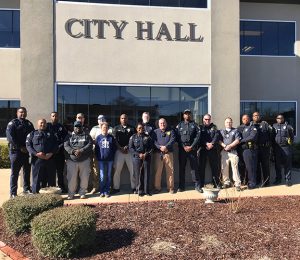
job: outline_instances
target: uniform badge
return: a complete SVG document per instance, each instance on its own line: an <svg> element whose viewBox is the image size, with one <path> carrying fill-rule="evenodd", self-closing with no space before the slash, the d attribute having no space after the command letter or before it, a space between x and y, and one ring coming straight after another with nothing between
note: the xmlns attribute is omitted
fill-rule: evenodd
<svg viewBox="0 0 300 260"><path fill-rule="evenodd" d="M286 129L286 126L283 126L283 129Z"/></svg>
<svg viewBox="0 0 300 260"><path fill-rule="evenodd" d="M170 135L170 131L166 132L167 135L169 136Z"/></svg>
<svg viewBox="0 0 300 260"><path fill-rule="evenodd" d="M50 135L49 131L47 134L48 138Z"/></svg>
<svg viewBox="0 0 300 260"><path fill-rule="evenodd" d="M146 130L145 134L148 135L149 134Z"/></svg>
<svg viewBox="0 0 300 260"><path fill-rule="evenodd" d="M127 130L128 134L130 131L129 127Z"/></svg>
<svg viewBox="0 0 300 260"><path fill-rule="evenodd" d="M229 138L229 134L226 134L226 138Z"/></svg>
<svg viewBox="0 0 300 260"><path fill-rule="evenodd" d="M59 131L62 131L62 127L61 128L60 126Z"/></svg>
<svg viewBox="0 0 300 260"><path fill-rule="evenodd" d="M248 128L246 128L245 131L246 133L248 130Z"/></svg>

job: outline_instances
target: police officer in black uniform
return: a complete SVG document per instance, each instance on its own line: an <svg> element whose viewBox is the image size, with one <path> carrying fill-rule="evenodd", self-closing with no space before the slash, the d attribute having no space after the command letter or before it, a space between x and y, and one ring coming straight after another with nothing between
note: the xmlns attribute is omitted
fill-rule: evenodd
<svg viewBox="0 0 300 260"><path fill-rule="evenodd" d="M153 139L153 133L155 129L155 127L150 121L150 116L149 112L143 112L142 117L142 126L143 124L145 134L148 135Z"/></svg>
<svg viewBox="0 0 300 260"><path fill-rule="evenodd" d="M58 186L63 192L67 192L67 190L64 185L64 167L65 163L64 148L64 143L65 139L68 134L67 130L65 128L62 124L59 123L58 113L56 112L52 112L50 116L51 122L48 122L47 125L46 129L47 131L52 133L56 138L58 146L58 151L54 154L53 158L55 163L56 171ZM56 179L50 182L52 183L56 183ZM53 177L56 178L55 174Z"/></svg>
<svg viewBox="0 0 300 260"><path fill-rule="evenodd" d="M254 125L256 128L258 133L257 140L258 151L257 152L257 185L265 186L269 186L270 176L270 149L272 141L272 133L273 131L271 126L265 121L261 121L259 112L254 112L252 115L252 120L253 120L250 124Z"/></svg>
<svg viewBox="0 0 300 260"><path fill-rule="evenodd" d="M277 123L273 124L273 126L275 133L274 144L275 162L276 178L274 184L276 185L281 183L282 176L281 173L281 167L283 164L284 168L285 180L287 186L292 186L291 179L292 157L292 148L291 146L293 142L294 138L294 131L291 125L286 122L283 115L279 114L276 118Z"/></svg>
<svg viewBox="0 0 300 260"><path fill-rule="evenodd" d="M50 132L46 131L46 119L40 119L37 123L37 130L30 133L27 137L26 143L26 147L32 158L31 160L32 166L32 193L39 193L41 182L44 188L47 182L49 187L55 186L54 178L55 174L55 165L54 161L53 156L56 152L58 148L57 140L54 135Z"/></svg>
<svg viewBox="0 0 300 260"><path fill-rule="evenodd" d="M192 114L190 109L185 109L183 115L184 121L181 121L176 127L176 132L179 150L179 187L177 192L181 192L185 191L185 169L188 157L190 162L192 178L195 185L195 189L200 192L203 192L200 186L200 180L198 168L197 149L198 143L200 139L201 133L200 129L194 121L192 121Z"/></svg>
<svg viewBox="0 0 300 260"><path fill-rule="evenodd" d="M139 123L136 128L137 133L131 136L129 142L129 150L132 154L133 169L135 177L136 185L136 193L139 193L140 196L146 195L150 195L150 189L149 185L150 181L150 168L151 160L150 156L152 152L153 148L152 143L153 143L150 136L145 134L143 124ZM141 188L142 180L143 182L143 191ZM142 175L144 175L143 177L142 179Z"/></svg>
<svg viewBox="0 0 300 260"><path fill-rule="evenodd" d="M23 193L30 193L30 172L29 155L25 145L27 135L34 130L33 124L28 120L26 119L27 115L27 111L25 107L19 107L17 110L17 118L9 122L7 126L6 133L7 139L9 143L9 153L11 164L10 189L10 193L11 199L17 195L17 184L20 170L23 166Z"/></svg>
<svg viewBox="0 0 300 260"><path fill-rule="evenodd" d="M243 158L245 163L246 169L248 176L248 189L252 189L256 187L256 181L257 159L257 143L256 145L257 140L258 132L255 126L250 124L250 119L248 115L243 115L242 118L243 125L239 128L243 130L241 134L242 134L242 138L240 142L243 150Z"/></svg>
<svg viewBox="0 0 300 260"><path fill-rule="evenodd" d="M198 155L199 155L199 166L200 184L200 188L204 187L205 175L205 171L207 158L209 159L212 175L214 187L220 187L220 160L219 149L218 145L220 138L220 133L216 125L211 122L211 115L206 113L203 117L203 124L200 129L201 129L200 147Z"/></svg>

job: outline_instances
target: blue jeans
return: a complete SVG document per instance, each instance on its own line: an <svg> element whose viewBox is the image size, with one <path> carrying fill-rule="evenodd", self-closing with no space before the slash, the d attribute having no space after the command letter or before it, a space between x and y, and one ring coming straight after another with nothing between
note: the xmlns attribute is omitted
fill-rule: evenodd
<svg viewBox="0 0 300 260"><path fill-rule="evenodd" d="M100 193L109 194L110 189L111 185L111 175L112 171L113 161L99 161L100 180Z"/></svg>

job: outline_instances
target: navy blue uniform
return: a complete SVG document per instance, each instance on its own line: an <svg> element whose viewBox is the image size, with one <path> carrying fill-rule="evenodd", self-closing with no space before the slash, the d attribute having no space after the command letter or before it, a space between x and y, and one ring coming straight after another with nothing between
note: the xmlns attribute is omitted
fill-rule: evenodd
<svg viewBox="0 0 300 260"><path fill-rule="evenodd" d="M240 142L241 143L241 147L243 150L243 157L245 164L248 176L248 187L253 188L256 186L256 181L257 159L257 143L256 145L258 132L255 126L254 126L250 124L248 125L243 125L242 138Z"/></svg>
<svg viewBox="0 0 300 260"><path fill-rule="evenodd" d="M291 144L293 143L294 137L294 131L292 127L285 122L281 124L275 123L273 126L275 133L274 147L275 159L276 181L281 181L281 167L283 164L284 168L285 179L288 183L291 179L292 157L292 153Z"/></svg>
<svg viewBox="0 0 300 260"><path fill-rule="evenodd" d="M198 144L201 134L201 132L197 124L193 121L188 122L182 121L177 125L176 130L177 138L179 150L179 189L185 190L185 169L188 157L190 162L192 178L194 183L196 187L199 187L199 180L200 180L198 168L198 164L197 153ZM184 149L185 146L191 146L192 148L191 152L186 152Z"/></svg>
<svg viewBox="0 0 300 260"><path fill-rule="evenodd" d="M137 192L142 193L149 194L150 192L149 188L150 189L149 185L150 181L150 170L151 158L150 156L152 152L153 147L151 138L147 135L143 133L143 134L140 135L136 134L132 135L129 141L129 150L132 154L133 168L136 184L135 184ZM143 160L139 158L139 153L145 154L145 159ZM143 190L140 189L142 185L142 180L143 182Z"/></svg>
<svg viewBox="0 0 300 260"><path fill-rule="evenodd" d="M257 123L251 122L251 124L255 126L257 130L258 134L257 139L257 144L258 148L257 153L257 183L258 185L262 184L263 186L267 186L269 185L270 177L270 149L272 141L272 128L267 122L263 121L259 123Z"/></svg>
<svg viewBox="0 0 300 260"><path fill-rule="evenodd" d="M40 183L42 183L42 187L45 187L47 182L49 187L51 186L55 186L55 166L53 156L49 160L39 158L35 155L40 152L45 154L52 153L56 153L58 146L57 141L55 137L51 132L39 130L32 131L27 137L26 144L27 149L31 156L32 166L32 193L38 193L40 189Z"/></svg>
<svg viewBox="0 0 300 260"><path fill-rule="evenodd" d="M153 138L153 133L155 129L154 125L148 122L149 123L142 123L142 124L144 128L144 132L145 134L151 136L149 137Z"/></svg>
<svg viewBox="0 0 300 260"><path fill-rule="evenodd" d="M9 143L9 153L11 164L10 189L10 196L17 196L17 184L20 170L23 166L23 188L24 192L30 191L30 172L29 155L26 149L26 143L25 145L27 135L35 129L32 124L29 120L16 118L9 122L7 126L6 133L7 139Z"/></svg>
<svg viewBox="0 0 300 260"><path fill-rule="evenodd" d="M57 124L47 123L47 127L46 130L52 133L56 138L58 146L58 149L53 158L55 163L56 172L58 185L62 190L65 190L64 183L64 175L63 177L65 161L64 150L64 143L65 139L68 134L67 130L66 129L62 124L58 123Z"/></svg>
<svg viewBox="0 0 300 260"><path fill-rule="evenodd" d="M200 129L201 129L200 147L199 156L199 165L200 187L204 187L205 176L205 172L207 157L209 160L212 174L213 182L215 186L219 186L220 184L220 160L219 149L218 145L220 138L220 133L218 129L217 130L217 126L212 123L209 125L202 125ZM211 143L213 144L213 148L209 150L206 149L206 143Z"/></svg>
<svg viewBox="0 0 300 260"><path fill-rule="evenodd" d="M243 149L241 143L239 143L236 149L239 159L238 168L241 180L242 183L245 184L248 182L248 178L247 177L245 163L243 157ZM236 128L242 137L242 133L245 127L245 125L243 124L239 126Z"/></svg>

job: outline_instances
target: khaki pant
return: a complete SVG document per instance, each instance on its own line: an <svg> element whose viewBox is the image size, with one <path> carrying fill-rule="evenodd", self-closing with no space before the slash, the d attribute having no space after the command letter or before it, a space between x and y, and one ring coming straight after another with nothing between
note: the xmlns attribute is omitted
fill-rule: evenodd
<svg viewBox="0 0 300 260"><path fill-rule="evenodd" d="M134 189L135 189L135 180L133 172L133 165L132 158L132 154L130 153L125 154L118 150L117 150L115 155L114 162L114 166L115 170L113 180L114 189L120 189L120 178L121 172L125 162L126 162L128 169L130 173L131 188Z"/></svg>
<svg viewBox="0 0 300 260"><path fill-rule="evenodd" d="M154 186L156 190L161 190L161 179L163 168L165 165L166 173L166 177L167 189L170 190L174 190L174 176L173 153L164 154L161 158L161 154L156 152L154 155L155 166L155 181Z"/></svg>
<svg viewBox="0 0 300 260"><path fill-rule="evenodd" d="M81 195L85 195L87 191L89 179L90 171L91 171L90 166L90 158L87 159L81 162L75 162L71 160L67 160L66 164L67 166L67 173L68 187L68 191L69 195L74 195L76 192L78 184L78 176L80 180L80 185L79 194Z"/></svg>
<svg viewBox="0 0 300 260"><path fill-rule="evenodd" d="M239 159L236 151L227 152L223 150L222 149L221 156L221 165L223 181L224 184L230 184L229 171L229 163L231 164L232 174L233 179L235 186L239 186L241 185L240 174L239 176L238 165Z"/></svg>

